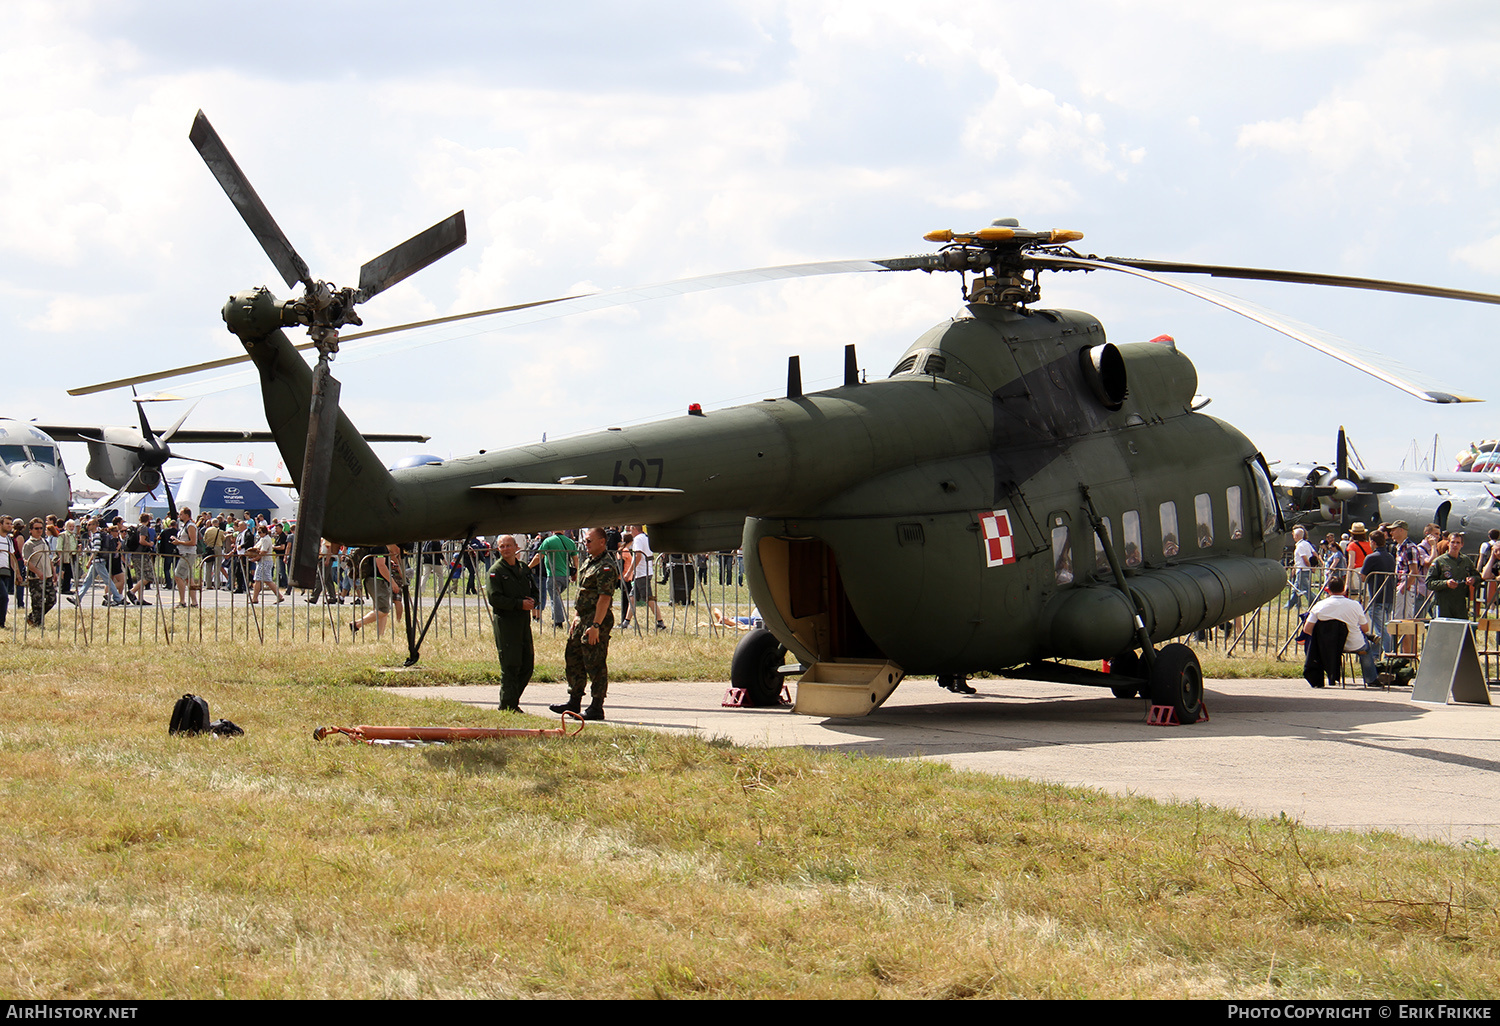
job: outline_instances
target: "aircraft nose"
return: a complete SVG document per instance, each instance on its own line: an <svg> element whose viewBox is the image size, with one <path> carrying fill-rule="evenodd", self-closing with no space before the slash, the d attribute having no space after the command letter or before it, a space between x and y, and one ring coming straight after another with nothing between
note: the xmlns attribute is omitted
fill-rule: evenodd
<svg viewBox="0 0 1500 1026"><path fill-rule="evenodd" d="M0 479L0 512L15 518L28 518L53 514L62 517L66 516L69 507L70 491L65 473L61 469L41 464L22 464L8 466L9 474Z"/></svg>

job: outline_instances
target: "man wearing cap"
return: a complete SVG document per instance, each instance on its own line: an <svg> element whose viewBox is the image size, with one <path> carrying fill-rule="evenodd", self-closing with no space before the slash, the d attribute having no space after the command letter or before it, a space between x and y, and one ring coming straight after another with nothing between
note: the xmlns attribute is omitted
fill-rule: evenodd
<svg viewBox="0 0 1500 1026"><path fill-rule="evenodd" d="M1470 557L1463 555L1464 532L1454 532L1450 535L1448 552L1433 559L1425 581L1433 597L1437 616L1442 618L1469 620L1474 588L1480 581L1479 571Z"/></svg>
<svg viewBox="0 0 1500 1026"><path fill-rule="evenodd" d="M1421 547L1409 538L1409 524L1403 520L1397 520L1390 525L1390 533L1394 543L1397 579L1392 618L1403 620L1415 618L1419 608L1420 588L1425 584L1425 572L1424 557Z"/></svg>

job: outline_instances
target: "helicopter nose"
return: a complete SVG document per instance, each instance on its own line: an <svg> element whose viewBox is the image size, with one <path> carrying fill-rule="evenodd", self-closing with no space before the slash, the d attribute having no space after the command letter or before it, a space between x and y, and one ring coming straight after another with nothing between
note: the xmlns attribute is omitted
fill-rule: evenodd
<svg viewBox="0 0 1500 1026"><path fill-rule="evenodd" d="M28 518L52 514L65 517L69 508L70 491L65 473L59 469L41 464L22 464L8 466L9 474L0 478L0 513L16 518Z"/></svg>

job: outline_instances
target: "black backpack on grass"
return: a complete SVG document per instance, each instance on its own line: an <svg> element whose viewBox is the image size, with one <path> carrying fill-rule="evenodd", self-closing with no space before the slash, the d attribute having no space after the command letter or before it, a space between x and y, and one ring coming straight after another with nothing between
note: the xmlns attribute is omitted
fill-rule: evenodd
<svg viewBox="0 0 1500 1026"><path fill-rule="evenodd" d="M191 694L185 694L175 703L169 726L169 735L184 733L190 736L209 731L211 723L208 703L201 697Z"/></svg>

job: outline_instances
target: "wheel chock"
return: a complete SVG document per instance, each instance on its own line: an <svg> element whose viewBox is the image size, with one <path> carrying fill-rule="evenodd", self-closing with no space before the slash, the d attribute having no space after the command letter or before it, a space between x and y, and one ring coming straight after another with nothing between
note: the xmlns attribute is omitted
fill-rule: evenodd
<svg viewBox="0 0 1500 1026"><path fill-rule="evenodd" d="M1147 721L1148 725L1169 726L1183 725L1176 715L1174 707L1169 705L1153 705L1150 708ZM1200 714L1197 722L1206 722L1210 720L1206 700L1200 700Z"/></svg>
<svg viewBox="0 0 1500 1026"><path fill-rule="evenodd" d="M1148 725L1168 726L1173 725L1181 725L1176 716L1174 707L1167 705L1151 705L1149 711L1147 721Z"/></svg>
<svg viewBox="0 0 1500 1026"><path fill-rule="evenodd" d="M747 708L746 696L746 689L731 687L727 688L720 707L733 708ZM792 699L787 685L783 684L778 699L778 705L783 707L793 705Z"/></svg>

